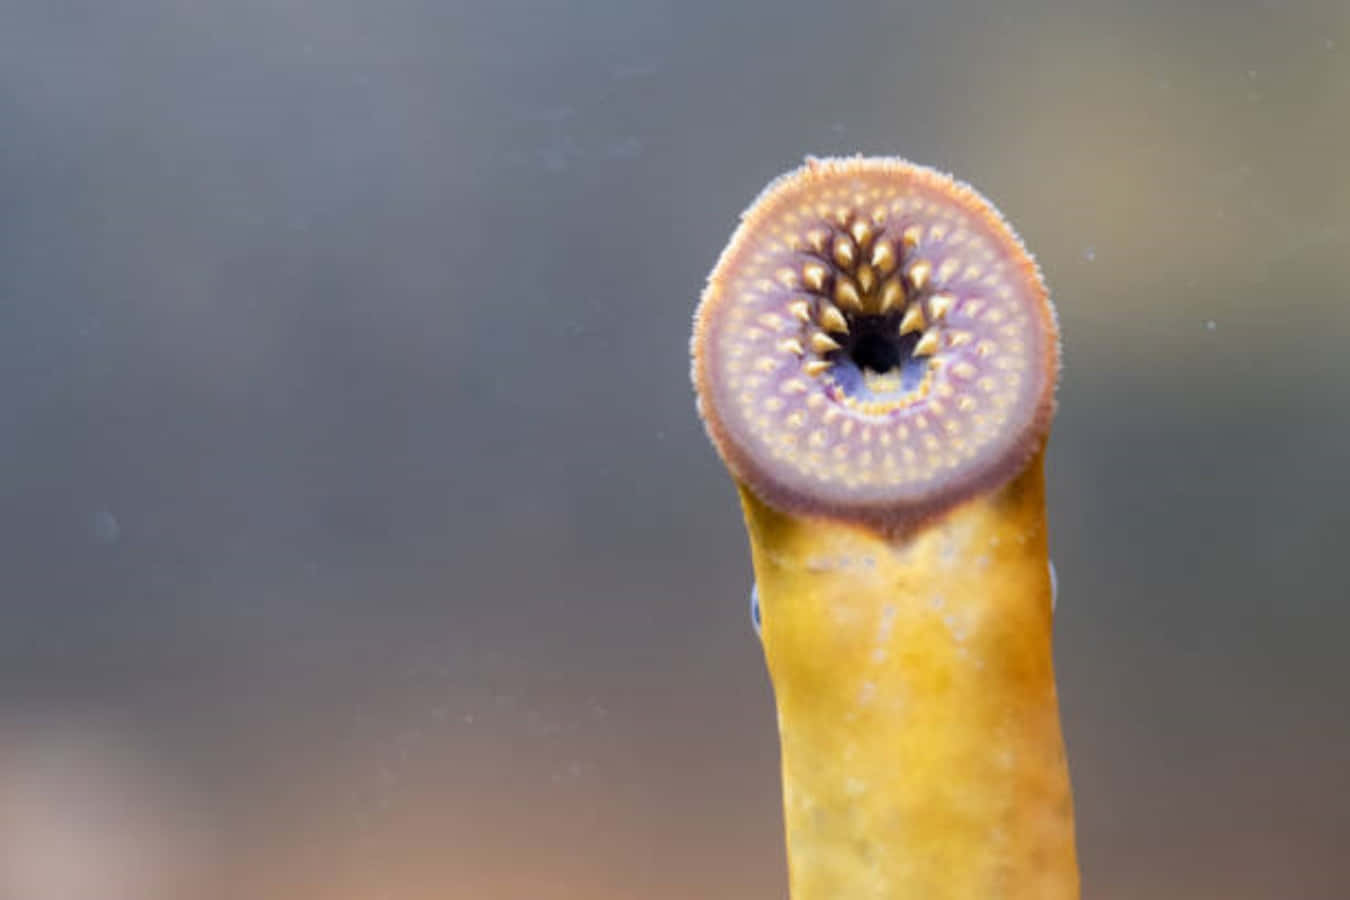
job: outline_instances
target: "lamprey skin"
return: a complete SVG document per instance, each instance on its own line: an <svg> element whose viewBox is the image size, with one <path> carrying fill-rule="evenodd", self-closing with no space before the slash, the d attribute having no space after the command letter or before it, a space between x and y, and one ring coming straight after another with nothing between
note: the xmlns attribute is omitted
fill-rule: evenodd
<svg viewBox="0 0 1350 900"><path fill-rule="evenodd" d="M929 898L933 900L1055 900L1079 897L1071 795L1060 731L1051 654L1051 586L1046 554L1042 468L1039 455L1009 484L969 502L901 542L857 526L779 512L742 488L760 602L762 639L778 707L791 887L794 900Z"/></svg>
<svg viewBox="0 0 1350 900"><path fill-rule="evenodd" d="M748 211L708 282L695 324L693 369L701 416L738 486L752 551L761 636L778 708L791 891L794 900L1072 900L1079 896L1071 792L1060 727L1052 658L1052 581L1047 552L1043 465L1060 359L1054 315L1039 271L1003 218L974 191L936 172L895 159L816 160L773 183Z"/></svg>

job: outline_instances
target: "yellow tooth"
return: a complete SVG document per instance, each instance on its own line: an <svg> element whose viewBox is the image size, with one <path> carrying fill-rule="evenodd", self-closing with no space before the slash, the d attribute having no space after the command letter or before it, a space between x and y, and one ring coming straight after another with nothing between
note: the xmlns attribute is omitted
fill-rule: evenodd
<svg viewBox="0 0 1350 900"><path fill-rule="evenodd" d="M899 308L904 302L904 292L898 276L887 281L881 290L880 311L884 314Z"/></svg>
<svg viewBox="0 0 1350 900"><path fill-rule="evenodd" d="M902 231L902 240L907 249L912 249L918 246L922 235L922 226L912 225Z"/></svg>
<svg viewBox="0 0 1350 900"><path fill-rule="evenodd" d="M822 332L814 332L809 339L812 350L817 353L824 354L839 349L841 345L828 335Z"/></svg>
<svg viewBox="0 0 1350 900"><path fill-rule="evenodd" d="M781 285L789 289L796 287L796 275L791 269L783 268L776 271L775 276Z"/></svg>
<svg viewBox="0 0 1350 900"><path fill-rule="evenodd" d="M802 270L802 277L807 286L814 290L821 290L824 286L826 275L826 270L824 266L818 263L812 262L805 265Z"/></svg>
<svg viewBox="0 0 1350 900"><path fill-rule="evenodd" d="M986 305L984 300L976 298L966 301L962 308L965 315L972 318L977 316L983 309Z"/></svg>
<svg viewBox="0 0 1350 900"><path fill-rule="evenodd" d="M856 275L859 286L863 294L870 294L875 286L875 280L876 276L872 267L866 264L862 264L858 269Z"/></svg>
<svg viewBox="0 0 1350 900"><path fill-rule="evenodd" d="M808 376L817 377L827 371L832 367L831 363L825 360L811 360L803 365L803 370Z"/></svg>
<svg viewBox="0 0 1350 900"><path fill-rule="evenodd" d="M780 351L786 352L798 356L804 355L805 351L803 346L799 340L795 338L789 338L779 343L777 346Z"/></svg>
<svg viewBox="0 0 1350 900"><path fill-rule="evenodd" d="M822 304L819 317L819 322L827 331L839 333L848 333L848 326L846 318L833 304L827 302Z"/></svg>
<svg viewBox="0 0 1350 900"><path fill-rule="evenodd" d="M783 382L780 386L780 392L787 394L803 393L807 391L808 387L807 383L799 379L793 378Z"/></svg>
<svg viewBox="0 0 1350 900"><path fill-rule="evenodd" d="M977 373L976 367L966 360L962 360L953 365L951 370L953 375L967 380L973 378Z"/></svg>
<svg viewBox="0 0 1350 900"><path fill-rule="evenodd" d="M810 319L810 306L808 301L803 299L794 301L788 305L787 310L794 317L802 322L808 322Z"/></svg>
<svg viewBox="0 0 1350 900"><path fill-rule="evenodd" d="M935 328L924 333L914 348L913 355L917 357L922 356L927 356L933 354L939 348L939 335Z"/></svg>
<svg viewBox="0 0 1350 900"><path fill-rule="evenodd" d="M909 307L902 318L900 325L899 332L902 336L911 332L923 330L926 326L922 309L920 304L916 302Z"/></svg>
<svg viewBox="0 0 1350 900"><path fill-rule="evenodd" d="M840 277L836 286L834 295L837 302L858 312L862 312L862 305L860 296L856 287L851 280L845 277Z"/></svg>
<svg viewBox="0 0 1350 900"><path fill-rule="evenodd" d="M856 242L860 245L865 245L872 235L872 228L866 221L859 219L854 222L850 228L850 232Z"/></svg>
<svg viewBox="0 0 1350 900"><path fill-rule="evenodd" d="M805 235L807 243L818 252L823 252L828 233L823 229L810 229Z"/></svg>
<svg viewBox="0 0 1350 900"><path fill-rule="evenodd" d="M958 347L970 343L974 336L969 332L959 331L951 334L949 341L950 347Z"/></svg>
<svg viewBox="0 0 1350 900"><path fill-rule="evenodd" d="M895 253L890 243L885 241L879 241L873 249L871 256L871 264L883 273L889 273L896 263Z"/></svg>
<svg viewBox="0 0 1350 900"><path fill-rule="evenodd" d="M955 303L955 297L949 293L942 292L934 294L930 299L929 304L930 313L934 321L940 321L944 319Z"/></svg>
<svg viewBox="0 0 1350 900"><path fill-rule="evenodd" d="M833 250L833 255L835 260L842 268L851 269L856 259L856 252L853 244L846 236L841 236L835 239Z"/></svg>
<svg viewBox="0 0 1350 900"><path fill-rule="evenodd" d="M948 258L941 263L937 272L937 277L938 281L945 284L955 275L960 266L960 261L955 258Z"/></svg>
<svg viewBox="0 0 1350 900"><path fill-rule="evenodd" d="M912 264L908 270L908 275L910 282L916 290L922 290L927 284L932 272L932 265L926 260L921 259Z"/></svg>

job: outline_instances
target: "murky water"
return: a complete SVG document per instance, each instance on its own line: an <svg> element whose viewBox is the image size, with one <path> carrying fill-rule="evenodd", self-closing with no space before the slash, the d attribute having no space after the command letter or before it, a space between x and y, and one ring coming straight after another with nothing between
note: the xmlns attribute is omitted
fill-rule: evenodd
<svg viewBox="0 0 1350 900"><path fill-rule="evenodd" d="M1342 546L1350 528L1350 354L1350 14L1343 3L893 3L169 3L10 3L0 42L0 808L0 853L24 860L0 895L42 900L90 883L135 898L765 898L785 895L773 710L746 604L749 564L733 491L695 420L687 373L688 325L697 293L740 212L767 181L811 153L895 153L957 173L1001 205L1043 267L1059 309L1067 358L1048 470L1059 591L1057 649L1088 896L1328 900L1343 895L1350 691L1342 644L1350 609ZM41 803L45 785L93 785Z"/></svg>

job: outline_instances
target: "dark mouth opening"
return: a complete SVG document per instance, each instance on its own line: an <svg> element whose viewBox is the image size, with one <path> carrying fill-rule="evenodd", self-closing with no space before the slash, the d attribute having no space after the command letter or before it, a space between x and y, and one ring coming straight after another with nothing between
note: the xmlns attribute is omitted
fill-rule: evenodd
<svg viewBox="0 0 1350 900"><path fill-rule="evenodd" d="M928 358L914 356L913 351L920 337L918 332L902 335L898 334L899 316L867 316L852 319L849 336L835 335L844 345L838 353L837 366L846 370L841 379L849 393L857 393L863 377L869 374L897 376L900 382L899 394L907 393L920 386L928 365Z"/></svg>
<svg viewBox="0 0 1350 900"><path fill-rule="evenodd" d="M901 366L903 356L900 339L892 339L877 332L860 334L849 349L849 357L858 368L884 374Z"/></svg>

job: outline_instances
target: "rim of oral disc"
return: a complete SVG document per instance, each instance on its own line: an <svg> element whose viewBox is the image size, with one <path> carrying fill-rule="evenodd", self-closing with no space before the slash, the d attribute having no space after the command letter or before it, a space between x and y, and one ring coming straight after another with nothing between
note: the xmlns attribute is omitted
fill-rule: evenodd
<svg viewBox="0 0 1350 900"><path fill-rule="evenodd" d="M1059 363L1058 324L1040 271L1011 227L993 205L972 188L936 171L895 158L814 159L772 182L748 209L710 276L696 315L692 354L699 409L711 439L734 476L772 507L791 513L827 516L892 529L929 518L1014 477L1043 446L1052 420Z"/></svg>

